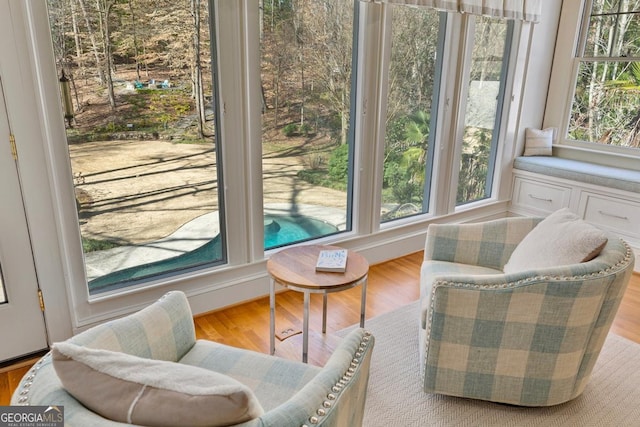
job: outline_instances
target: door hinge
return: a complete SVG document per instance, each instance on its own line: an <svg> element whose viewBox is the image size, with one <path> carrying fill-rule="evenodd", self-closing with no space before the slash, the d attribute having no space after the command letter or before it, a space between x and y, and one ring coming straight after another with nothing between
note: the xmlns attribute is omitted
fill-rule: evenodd
<svg viewBox="0 0 640 427"><path fill-rule="evenodd" d="M38 291L38 295L41 311L43 312L45 311L45 307L43 295L42 291L39 288Z"/></svg>
<svg viewBox="0 0 640 427"><path fill-rule="evenodd" d="M9 135L9 140L11 148L11 152L15 162L16 160L17 162L18 158L17 149L15 140L15 136L12 134Z"/></svg>

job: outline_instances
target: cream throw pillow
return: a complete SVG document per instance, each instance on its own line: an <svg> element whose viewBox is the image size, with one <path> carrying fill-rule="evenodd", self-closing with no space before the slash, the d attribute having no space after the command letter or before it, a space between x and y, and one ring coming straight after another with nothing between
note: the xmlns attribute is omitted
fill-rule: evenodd
<svg viewBox="0 0 640 427"><path fill-rule="evenodd" d="M151 426L227 426L247 421L260 416L264 411L251 390L236 380L225 375L197 367L172 362L148 359L117 352L87 348L67 342L60 342L52 347L53 366L65 389L86 407L106 418L120 422Z"/></svg>
<svg viewBox="0 0 640 427"><path fill-rule="evenodd" d="M552 156L552 146L555 135L555 128L549 128L541 130L530 128L525 129L525 143L524 156Z"/></svg>
<svg viewBox="0 0 640 427"><path fill-rule="evenodd" d="M505 273L512 273L520 271L572 264L589 261L597 256L606 244L608 240L604 232L581 219L565 207L551 214L530 231L517 246L503 269Z"/></svg>

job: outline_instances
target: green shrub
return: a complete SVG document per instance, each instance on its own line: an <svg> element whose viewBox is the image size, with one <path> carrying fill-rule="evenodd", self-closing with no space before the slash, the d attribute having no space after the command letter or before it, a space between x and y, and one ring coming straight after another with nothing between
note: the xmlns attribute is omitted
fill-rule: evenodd
<svg viewBox="0 0 640 427"><path fill-rule="evenodd" d="M294 123L290 123L283 128L283 132L285 136L290 137L296 135L298 132L298 125Z"/></svg>
<svg viewBox="0 0 640 427"><path fill-rule="evenodd" d="M342 144L332 151L331 155L328 162L328 170L330 179L335 182L346 183L348 175L349 163L348 159L349 153L349 148L348 144Z"/></svg>
<svg viewBox="0 0 640 427"><path fill-rule="evenodd" d="M303 169L303 170L298 171L297 176L301 179L310 184L315 185L320 185L327 186L327 174L325 170L316 169L316 170Z"/></svg>
<svg viewBox="0 0 640 427"><path fill-rule="evenodd" d="M99 240L88 238L82 237L82 245L84 253L87 253L95 251L100 251L109 249L120 246L120 245L114 242L105 240Z"/></svg>
<svg viewBox="0 0 640 427"><path fill-rule="evenodd" d="M298 127L298 132L303 135L308 135L312 133L312 126L307 123L304 123L304 124Z"/></svg>

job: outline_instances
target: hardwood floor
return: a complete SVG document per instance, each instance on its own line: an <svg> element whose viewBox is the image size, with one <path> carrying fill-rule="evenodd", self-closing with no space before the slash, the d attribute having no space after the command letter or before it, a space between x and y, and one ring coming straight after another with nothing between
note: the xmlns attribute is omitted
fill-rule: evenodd
<svg viewBox="0 0 640 427"><path fill-rule="evenodd" d="M200 316L196 316L195 320L197 337L266 353L269 351L269 298L265 297L260 299ZM419 299L419 271L423 256L421 251L402 258L372 266L369 271L367 290L366 319L372 318ZM361 287L356 287L345 291L328 295L327 334L321 334L322 314L322 295L311 295L309 322L309 342L308 363L322 366L335 347L336 339L331 333L360 322L360 309ZM298 331L302 330L303 306L303 293L287 291L276 294L276 332L290 328ZM276 339L276 355L295 360L301 360L302 333L280 340Z"/></svg>
<svg viewBox="0 0 640 427"><path fill-rule="evenodd" d="M269 298L266 297L195 317L196 337L266 353L269 351ZM366 318L370 319L416 300L419 295L419 275L422 251L401 258L372 266L369 275L367 297ZM327 334L321 334L322 299L321 295L312 295L310 308L309 347L309 364L323 365L332 352L338 340L332 333L358 322L360 313L360 287L356 288L330 295L327 319ZM632 277L613 325L611 332L640 343L640 274L635 273ZM301 330L302 321L302 294L289 291L277 294L276 331L287 329ZM8 405L11 394L31 364L27 362L17 366L11 366L0 371L0 405ZM298 333L282 341L276 340L276 355L295 360L301 360L302 336Z"/></svg>

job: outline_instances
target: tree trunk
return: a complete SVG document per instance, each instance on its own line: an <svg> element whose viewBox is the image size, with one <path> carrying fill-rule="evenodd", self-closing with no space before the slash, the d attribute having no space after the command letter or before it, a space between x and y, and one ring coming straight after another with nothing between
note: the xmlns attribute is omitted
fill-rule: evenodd
<svg viewBox="0 0 640 427"><path fill-rule="evenodd" d="M70 0L71 13L72 27L74 39L76 55L76 62L81 76L85 76L85 68L79 29L78 26L78 22L76 4L76 0ZM76 95L77 98L77 92Z"/></svg>
<svg viewBox="0 0 640 427"><path fill-rule="evenodd" d="M348 99L348 95L346 92L347 89L345 85L341 91L342 99L341 122L341 144L344 144L348 142L348 122L349 106L346 101Z"/></svg>
<svg viewBox="0 0 640 427"><path fill-rule="evenodd" d="M598 67L598 63L594 62L592 66L592 72L589 86L588 99L587 124L588 141L595 141L595 131L596 123L595 110L600 101L599 91L598 77L597 73ZM602 29L602 24L598 21L596 28L595 40L599 40ZM599 53L599 45L595 43L594 48L593 57L597 57ZM601 79L605 79L606 69L606 65L605 69Z"/></svg>
<svg viewBox="0 0 640 427"><path fill-rule="evenodd" d="M264 27L264 0L259 0L259 39L261 43L263 41Z"/></svg>
<svg viewBox="0 0 640 427"><path fill-rule="evenodd" d="M301 100L300 113L300 127L304 126L305 120L305 65L303 33L302 22L303 18L301 9L296 6L296 2L292 1L292 9L294 14L294 18L293 20L296 43L298 47L299 53L300 77L300 96Z"/></svg>
<svg viewBox="0 0 640 427"><path fill-rule="evenodd" d="M137 36L137 29L135 12L133 6L133 0L129 0L129 8L131 16L132 23L133 41L134 53L134 57L136 68L136 75L138 80L141 80L140 70L139 55L139 50Z"/></svg>
<svg viewBox="0 0 640 427"><path fill-rule="evenodd" d="M279 117L279 109L280 105L279 101L280 87L280 82L281 64L279 59L275 74L274 89L274 129L278 129Z"/></svg>
<svg viewBox="0 0 640 427"><path fill-rule="evenodd" d="M87 12L87 8L84 0L78 0L85 22L90 42L92 47L92 51L95 59L95 65L97 74L101 85L104 85L106 80L102 66L102 62L100 58L100 54L96 40L95 36L95 32L89 16Z"/></svg>
<svg viewBox="0 0 640 427"><path fill-rule="evenodd" d="M103 38L104 63L108 98L111 109L115 110L116 106L115 95L113 83L113 60L111 51L110 30L110 26L109 22L111 10L115 0L103 0L103 2L100 6L102 7L101 11L101 26Z"/></svg>
<svg viewBox="0 0 640 427"><path fill-rule="evenodd" d="M198 137L201 138L204 136L204 124L206 119L205 114L204 96L202 76L202 68L200 58L200 51L201 47L200 36L200 31L201 23L200 14L201 0L191 0L191 12L193 19L193 26L194 30L193 37L193 53L194 51L192 67L193 71L192 75L193 81L193 94L195 102L198 120Z"/></svg>

